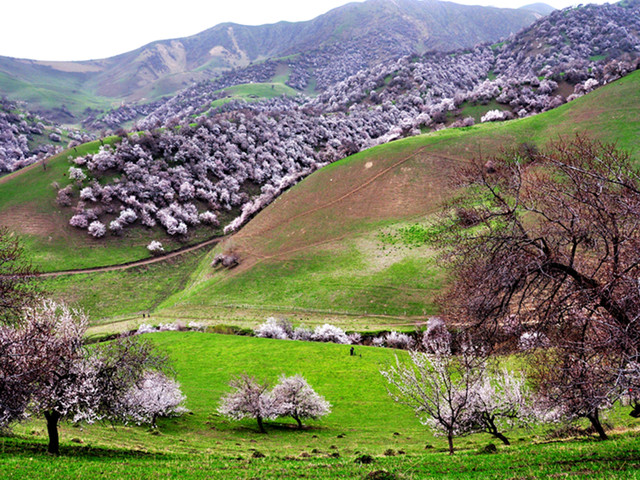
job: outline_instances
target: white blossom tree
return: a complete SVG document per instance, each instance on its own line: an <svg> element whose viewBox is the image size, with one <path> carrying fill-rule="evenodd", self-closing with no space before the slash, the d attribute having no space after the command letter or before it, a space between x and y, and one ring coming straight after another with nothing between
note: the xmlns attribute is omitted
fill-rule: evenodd
<svg viewBox="0 0 640 480"><path fill-rule="evenodd" d="M287 331L279 321L275 318L269 316L266 321L257 328L254 332L257 337L277 339L286 340L290 338L290 337Z"/></svg>
<svg viewBox="0 0 640 480"><path fill-rule="evenodd" d="M296 375L288 377L282 375L277 385L273 388L272 393L275 411L278 416L290 416L297 422L298 428L302 428L302 419L317 419L330 413L331 409L330 403L317 393L307 382L305 378L300 375Z"/></svg>
<svg viewBox="0 0 640 480"><path fill-rule="evenodd" d="M179 416L187 411L184 405L186 398L181 392L179 383L162 372L152 371L147 371L140 383L132 386L124 395L116 408L121 412L125 420L139 424L150 424L153 428L157 427L157 418L162 417Z"/></svg>
<svg viewBox="0 0 640 480"><path fill-rule="evenodd" d="M503 368L494 375L486 375L478 385L471 406L473 421L478 431L486 432L502 441L506 445L511 444L504 434L504 430L520 425L525 425L535 420L536 416L532 408L530 395L525 383L524 374L517 375L513 372Z"/></svg>
<svg viewBox="0 0 640 480"><path fill-rule="evenodd" d="M218 412L234 420L240 420L246 418L255 418L261 433L266 433L264 426L263 421L273 419L277 417L277 413L274 407L274 401L269 389L269 384L266 382L259 382L256 378L243 374L230 381L229 385L233 390L222 398L218 408Z"/></svg>
<svg viewBox="0 0 640 480"><path fill-rule="evenodd" d="M453 355L450 348L435 346L433 355L410 350L410 364L402 363L396 355L396 362L381 373L390 385L389 394L397 402L411 407L422 424L426 425L436 433L446 435L450 454L454 454L453 437L470 433L474 430L472 406L475 401L475 396L485 372L486 364L484 357L475 348L463 346L459 355Z"/></svg>
<svg viewBox="0 0 640 480"><path fill-rule="evenodd" d="M35 307L27 308L21 321L14 326L0 326L0 421L4 427L12 422L21 420L28 413L45 416L49 438L48 452L55 455L59 453L58 423L63 420L90 423L100 419L121 419L122 409L117 408L124 394L142 381L146 371L162 371L166 366L166 359L156 354L150 345L125 337L87 350L83 341L88 321L82 313L47 299Z"/></svg>
<svg viewBox="0 0 640 480"><path fill-rule="evenodd" d="M333 325L329 324L324 324L315 328L312 338L313 341L325 342L329 342L341 344L349 344L350 342L349 338L343 330Z"/></svg>

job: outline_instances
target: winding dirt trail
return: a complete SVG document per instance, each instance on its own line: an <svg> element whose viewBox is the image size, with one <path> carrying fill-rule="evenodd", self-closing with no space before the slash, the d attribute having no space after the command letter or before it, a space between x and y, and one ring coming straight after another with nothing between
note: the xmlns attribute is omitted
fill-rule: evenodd
<svg viewBox="0 0 640 480"><path fill-rule="evenodd" d="M164 255L120 264L98 267L94 267L83 269L78 269L59 271L37 273L35 276L40 278L91 273L124 270L131 268L158 263L187 253L192 252L211 245L215 245L229 237L227 235L206 240L197 244L181 248L168 253Z"/></svg>

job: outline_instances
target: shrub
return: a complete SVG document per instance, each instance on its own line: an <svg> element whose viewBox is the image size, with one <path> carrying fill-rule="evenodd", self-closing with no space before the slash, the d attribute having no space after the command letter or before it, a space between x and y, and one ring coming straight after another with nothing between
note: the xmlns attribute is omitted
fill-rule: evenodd
<svg viewBox="0 0 640 480"><path fill-rule="evenodd" d="M280 339L285 340L290 338L285 329L279 323L277 319L270 317L261 325L254 331L256 337L267 338Z"/></svg>
<svg viewBox="0 0 640 480"><path fill-rule="evenodd" d="M414 339L409 336L409 335L392 331L386 335L384 339L384 343L387 347L394 348L405 349L409 349L413 347L415 343Z"/></svg>
<svg viewBox="0 0 640 480"><path fill-rule="evenodd" d="M99 238L104 236L106 232L106 226L102 223L98 221L94 221L89 225L88 229L88 233L94 237Z"/></svg>
<svg viewBox="0 0 640 480"><path fill-rule="evenodd" d="M164 253L164 249L161 242L154 240L155 241L151 241L147 246L147 250L154 255L158 255Z"/></svg>
<svg viewBox="0 0 640 480"><path fill-rule="evenodd" d="M315 328L312 338L314 341L325 342L329 342L341 344L349 344L350 340L349 339L343 330L338 327L328 324L321 325Z"/></svg>

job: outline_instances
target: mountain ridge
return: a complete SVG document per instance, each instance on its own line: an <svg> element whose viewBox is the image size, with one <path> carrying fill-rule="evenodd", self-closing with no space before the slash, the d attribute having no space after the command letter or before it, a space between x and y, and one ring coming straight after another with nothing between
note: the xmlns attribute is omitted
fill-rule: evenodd
<svg viewBox="0 0 640 480"><path fill-rule="evenodd" d="M223 23L188 37L155 41L134 50L108 58L76 62L56 62L0 57L0 92L14 98L35 101L24 96L34 85L54 97L60 97L56 107L64 104L73 116L77 116L83 105L68 105L74 91L89 97L91 108L102 108L109 103L155 98L172 93L191 82L214 77L224 71L249 65L269 58L290 56L328 47L336 47L339 55L361 55L360 64L354 66L354 72L363 65L371 65L383 59L428 49L445 50L472 46L477 43L497 40L530 24L537 19L537 14L523 10L468 6L434 0L369 0L362 3L349 3L306 22L282 22L257 26ZM64 89L64 96L57 91Z"/></svg>

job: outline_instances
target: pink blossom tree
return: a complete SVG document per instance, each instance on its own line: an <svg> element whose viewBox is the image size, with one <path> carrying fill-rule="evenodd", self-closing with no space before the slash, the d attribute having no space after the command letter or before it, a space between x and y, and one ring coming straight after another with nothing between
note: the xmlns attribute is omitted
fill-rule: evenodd
<svg viewBox="0 0 640 480"><path fill-rule="evenodd" d="M282 375L279 380L278 384L274 387L271 393L273 398L274 408L278 416L290 416L297 422L298 428L302 428L302 420L307 419L317 419L330 413L331 411L331 405L308 384L305 378L300 375L296 375L288 377Z"/></svg>
<svg viewBox="0 0 640 480"><path fill-rule="evenodd" d="M256 378L243 374L229 381L232 391L223 397L218 408L218 412L234 420L240 420L246 418L255 418L261 433L266 433L263 422L265 420L273 419L277 417L277 412L274 407L274 401L273 397L269 391L269 384L266 382L259 382Z"/></svg>

